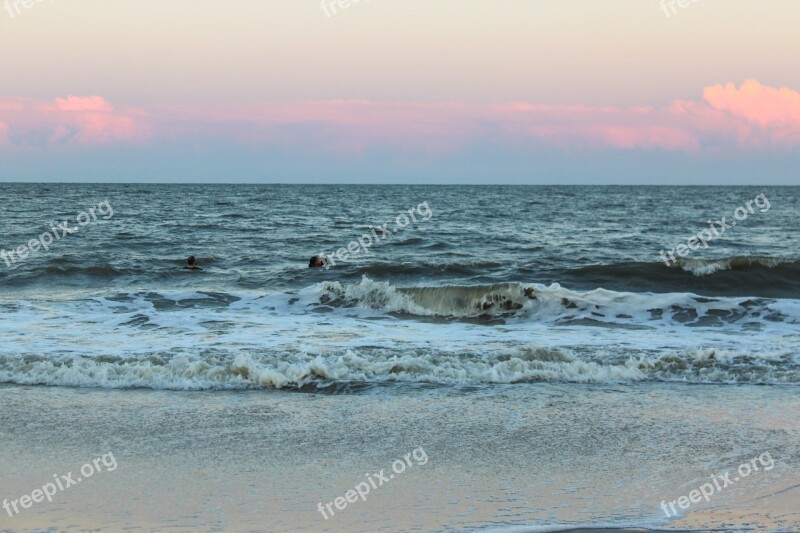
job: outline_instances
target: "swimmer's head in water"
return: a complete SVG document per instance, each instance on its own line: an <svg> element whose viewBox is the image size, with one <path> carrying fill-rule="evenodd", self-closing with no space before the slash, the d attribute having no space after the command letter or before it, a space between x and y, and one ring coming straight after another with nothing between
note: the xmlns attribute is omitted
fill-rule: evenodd
<svg viewBox="0 0 800 533"><path fill-rule="evenodd" d="M187 260L187 266L192 267L196 267L197 265L197 261L195 257L196 256L190 256Z"/></svg>
<svg viewBox="0 0 800 533"><path fill-rule="evenodd" d="M319 257L320 256L312 256L309 262L309 268L317 268L322 267L326 264L324 259Z"/></svg>

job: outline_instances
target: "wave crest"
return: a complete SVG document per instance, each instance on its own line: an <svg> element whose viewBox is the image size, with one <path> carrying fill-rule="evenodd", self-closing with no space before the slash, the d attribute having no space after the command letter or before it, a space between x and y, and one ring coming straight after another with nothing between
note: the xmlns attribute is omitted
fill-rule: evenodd
<svg viewBox="0 0 800 533"><path fill-rule="evenodd" d="M550 285L513 283L485 285L399 288L388 282L373 281L365 276L360 283L325 282L315 287L319 304L336 308L359 307L386 313L456 320L467 319L485 321L520 319L534 320L545 323L563 324L647 326L662 323L710 327L740 322L755 327L765 319L774 322L799 322L800 318L792 306L783 305L774 300L758 298L714 298L702 297L689 293L671 293L663 294L618 292L601 289L583 292L566 289L557 284Z"/></svg>
<svg viewBox="0 0 800 533"><path fill-rule="evenodd" d="M687 352L619 357L610 360L584 359L569 351L530 346L499 349L489 353L459 353L424 350L403 351L383 349L338 351L323 354L278 352L267 354L239 354L235 356L196 355L178 355L168 359L157 357L95 357L71 356L55 358L29 356L23 357L0 357L0 383L56 386L177 390L277 389L314 390L345 385L371 386L390 383L417 383L464 386L549 382L564 383L625 383L651 381L700 383L799 384L800 378L789 356L756 356L707 348Z"/></svg>
<svg viewBox="0 0 800 533"><path fill-rule="evenodd" d="M752 256L739 256L735 257L718 259L703 259L683 258L678 260L676 265L684 271L689 272L699 277L708 276L721 271L745 271L755 267L774 269L782 265L792 265L796 268L800 267L800 262L788 259L770 257Z"/></svg>

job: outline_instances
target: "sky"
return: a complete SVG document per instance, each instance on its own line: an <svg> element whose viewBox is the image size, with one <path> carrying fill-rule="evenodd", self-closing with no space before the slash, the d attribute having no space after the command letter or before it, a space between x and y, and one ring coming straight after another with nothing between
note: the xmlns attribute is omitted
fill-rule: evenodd
<svg viewBox="0 0 800 533"><path fill-rule="evenodd" d="M0 181L298 183L731 184L800 185L800 4L793 0L0 0Z"/></svg>

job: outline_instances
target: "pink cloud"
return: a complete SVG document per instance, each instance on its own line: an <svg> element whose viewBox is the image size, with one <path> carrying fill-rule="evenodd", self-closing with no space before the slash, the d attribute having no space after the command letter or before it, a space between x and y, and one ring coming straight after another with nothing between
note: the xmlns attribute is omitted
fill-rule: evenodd
<svg viewBox="0 0 800 533"><path fill-rule="evenodd" d="M0 120L6 124L6 136L17 146L46 146L79 144L88 145L100 145L117 142L130 142L147 138L150 132L150 127L146 120L146 113L132 108L117 110L106 100L98 96L83 97L70 96L45 102L23 99L0 102Z"/></svg>
<svg viewBox="0 0 800 533"><path fill-rule="evenodd" d="M112 112L113 108L106 100L99 96L83 97L68 96L67 98L57 98L55 101L55 108L62 111L88 111L108 113Z"/></svg>
<svg viewBox="0 0 800 533"><path fill-rule="evenodd" d="M776 88L765 86L754 80L746 80L738 90L731 82L725 86L719 85L706 88L704 94L706 102L713 108L727 113L731 116L740 118L744 126L740 126L740 132L744 133L740 138L740 144L760 146L771 145L795 146L800 145L800 92L787 88Z"/></svg>
<svg viewBox="0 0 800 533"><path fill-rule="evenodd" d="M20 102L16 101L0 101L0 112L7 111L20 111L24 110L24 106Z"/></svg>
<svg viewBox="0 0 800 533"><path fill-rule="evenodd" d="M178 106L154 106L147 109L119 108L100 96L69 96L46 102L27 100L0 101L0 141L41 146L100 145L137 142L150 139L171 140L228 141L255 145L355 156L382 149L436 156L462 152L478 145L525 147L557 147L567 150L652 150L693 153L734 153L741 150L785 150L800 146L800 92L785 88L772 88L750 79L738 88L732 84L707 87L701 99L677 100L663 107L618 107L574 105L550 105L528 102L489 104L382 102L355 100L296 101L202 107Z"/></svg>
<svg viewBox="0 0 800 533"><path fill-rule="evenodd" d="M235 105L210 109L189 108L181 106L161 107L155 114L170 118L162 132L173 138L214 135L232 138L251 143L267 143L279 146L306 146L330 152L351 155L361 154L372 148L398 148L435 155L453 152L480 132L469 122L475 118L476 109L460 104L382 103L358 100L331 100L327 101L302 101L274 102L243 106Z"/></svg>
<svg viewBox="0 0 800 533"><path fill-rule="evenodd" d="M623 109L608 107L564 106L546 106L527 104L515 104L496 107L496 111L504 115L505 135L525 139L532 139L566 148L591 148L620 150L651 149L670 151L697 151L702 142L696 131L687 127L686 121L673 116L669 111L650 108L639 108Z"/></svg>
<svg viewBox="0 0 800 533"><path fill-rule="evenodd" d="M533 129L540 138L549 139L554 143L566 148L577 145L589 147L601 147L619 150L648 149L658 149L666 151L695 151L699 149L699 138L691 132L678 128L666 126L627 125L615 124L606 125L602 124L594 124L585 126L572 125L568 126L556 125L538 126Z"/></svg>
<svg viewBox="0 0 800 533"><path fill-rule="evenodd" d="M738 90L734 84L718 85L706 88L704 92L704 98L713 108L730 112L765 127L776 124L789 124L800 128L800 93L787 88L775 88L761 85L758 81L750 79L744 82Z"/></svg>
<svg viewBox="0 0 800 533"><path fill-rule="evenodd" d="M592 146L619 150L652 149L687 152L736 150L742 148L790 148L800 145L800 93L787 89L775 89L751 80L744 83L740 90L731 84L724 87L719 85L705 89L703 100L677 100L662 108L645 107L625 108L573 106L546 106L524 103L495 107L499 113L517 113L522 119L504 118L506 125L515 125L520 129L525 122L530 126L527 132L531 135L567 148Z"/></svg>

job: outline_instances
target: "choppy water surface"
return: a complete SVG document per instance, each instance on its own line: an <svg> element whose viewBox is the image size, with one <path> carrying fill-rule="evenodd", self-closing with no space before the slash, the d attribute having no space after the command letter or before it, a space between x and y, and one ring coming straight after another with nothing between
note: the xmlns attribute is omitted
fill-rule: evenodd
<svg viewBox="0 0 800 533"><path fill-rule="evenodd" d="M194 389L272 388L347 391L414 381L443 387L546 382L611 383L681 381L706 384L799 384L800 355L800 188L273 186L1 185L0 249L15 250L66 219L75 225L77 215L105 201L114 210L11 265L0 264L0 382L113 388ZM673 249L724 216L730 224L736 209L761 194L769 200L708 244L669 267L659 259L659 251ZM307 268L309 256L340 249L386 223L381 243L327 270ZM196 273L182 268L188 255L196 255L204 270Z"/></svg>

